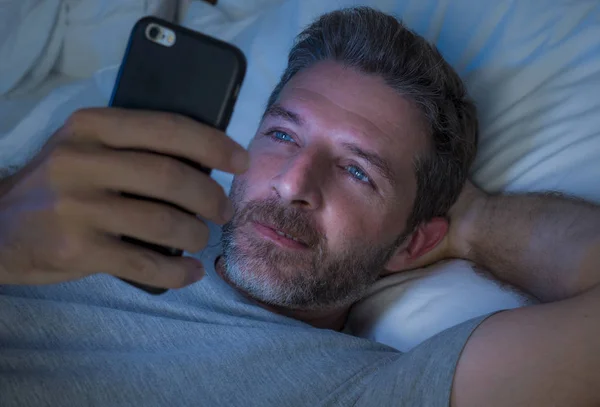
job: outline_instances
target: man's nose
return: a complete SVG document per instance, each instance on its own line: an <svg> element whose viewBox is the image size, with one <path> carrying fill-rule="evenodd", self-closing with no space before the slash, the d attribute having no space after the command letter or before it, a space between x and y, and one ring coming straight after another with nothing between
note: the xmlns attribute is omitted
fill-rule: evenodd
<svg viewBox="0 0 600 407"><path fill-rule="evenodd" d="M289 158L282 170L272 181L272 186L282 201L290 205L294 205L306 210L315 210L321 207L323 198L322 191L326 176L326 160L317 151L303 151Z"/></svg>

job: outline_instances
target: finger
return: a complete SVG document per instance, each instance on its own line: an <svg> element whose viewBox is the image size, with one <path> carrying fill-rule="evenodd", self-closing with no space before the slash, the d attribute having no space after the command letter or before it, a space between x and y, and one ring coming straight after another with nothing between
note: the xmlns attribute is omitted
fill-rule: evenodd
<svg viewBox="0 0 600 407"><path fill-rule="evenodd" d="M103 234L95 233L67 222L61 222L60 230L45 239L32 254L29 267L25 267L21 281L29 281L34 284L45 284L53 282L71 280L97 273L107 273L157 287L178 288L199 280L203 275L203 267L196 259L166 256L140 246L124 242L118 238ZM48 270L48 276L41 274Z"/></svg>
<svg viewBox="0 0 600 407"><path fill-rule="evenodd" d="M196 252L204 248L208 241L209 233L207 226L196 217L164 204L149 201L132 199L113 194L104 194L97 196L70 198L68 203L63 203L64 210L72 220L87 224L94 229L117 236L123 236L132 237L142 241L184 250L190 252Z"/></svg>
<svg viewBox="0 0 600 407"><path fill-rule="evenodd" d="M57 150L48 164L50 176L56 187L62 190L84 190L103 189L128 193L169 202L221 225L228 221L232 211L230 203L222 187L210 177L198 170L173 158L150 153L127 151L119 151L101 148L94 151L84 151L64 146Z"/></svg>
<svg viewBox="0 0 600 407"><path fill-rule="evenodd" d="M106 146L119 149L140 149L185 158L206 167L233 173L243 173L249 165L248 152L221 131L184 116L172 113L111 108L93 108L78 111L72 115L65 125L63 131L67 132L72 140L99 142Z"/></svg>
<svg viewBox="0 0 600 407"><path fill-rule="evenodd" d="M95 265L87 269L89 273L106 273L129 280L154 287L169 288L180 288L200 280L204 275L204 268L198 260L188 257L170 257L139 246L122 241L116 238L106 236L97 238L97 243L90 252L86 263Z"/></svg>
<svg viewBox="0 0 600 407"><path fill-rule="evenodd" d="M27 272L11 273L6 276L2 276L3 283L17 285L40 285L55 284L78 279L87 276L84 274L78 274L72 271L59 271L47 269L35 269Z"/></svg>

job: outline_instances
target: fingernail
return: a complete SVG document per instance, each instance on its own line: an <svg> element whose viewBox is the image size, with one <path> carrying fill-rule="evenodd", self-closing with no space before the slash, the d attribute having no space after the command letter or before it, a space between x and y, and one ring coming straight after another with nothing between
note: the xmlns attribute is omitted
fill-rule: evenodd
<svg viewBox="0 0 600 407"><path fill-rule="evenodd" d="M193 268L188 276L189 280L189 284L191 284L201 280L205 275L205 271L202 265L198 265L198 266Z"/></svg>
<svg viewBox="0 0 600 407"><path fill-rule="evenodd" d="M234 209L230 200L228 198L225 202L222 212L222 216L225 222L227 222L232 218L234 213Z"/></svg>
<svg viewBox="0 0 600 407"><path fill-rule="evenodd" d="M232 164L236 171L240 172L244 172L248 169L249 165L249 155L247 151L243 150L239 150L235 152L234 151L232 158Z"/></svg>

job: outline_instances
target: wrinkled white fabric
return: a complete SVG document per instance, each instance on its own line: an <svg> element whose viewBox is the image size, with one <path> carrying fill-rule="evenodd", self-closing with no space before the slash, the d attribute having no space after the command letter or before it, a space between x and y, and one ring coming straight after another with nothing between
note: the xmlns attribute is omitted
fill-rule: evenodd
<svg viewBox="0 0 600 407"><path fill-rule="evenodd" d="M119 63L123 55L131 28L138 19L146 15L155 15L172 21L176 14L178 2L174 0L2 0L0 4L0 137L11 129L50 91L63 84L90 77L99 69Z"/></svg>

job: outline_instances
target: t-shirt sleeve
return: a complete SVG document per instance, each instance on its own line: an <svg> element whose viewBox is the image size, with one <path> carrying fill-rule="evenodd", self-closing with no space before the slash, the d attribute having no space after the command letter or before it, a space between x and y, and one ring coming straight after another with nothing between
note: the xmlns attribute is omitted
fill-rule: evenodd
<svg viewBox="0 0 600 407"><path fill-rule="evenodd" d="M488 314L468 321L448 329L427 340L407 353L401 355L383 366L373 375L366 392L361 395L355 406L412 406L449 407L453 380L459 358L467 341L475 329L486 319L493 314Z"/></svg>

